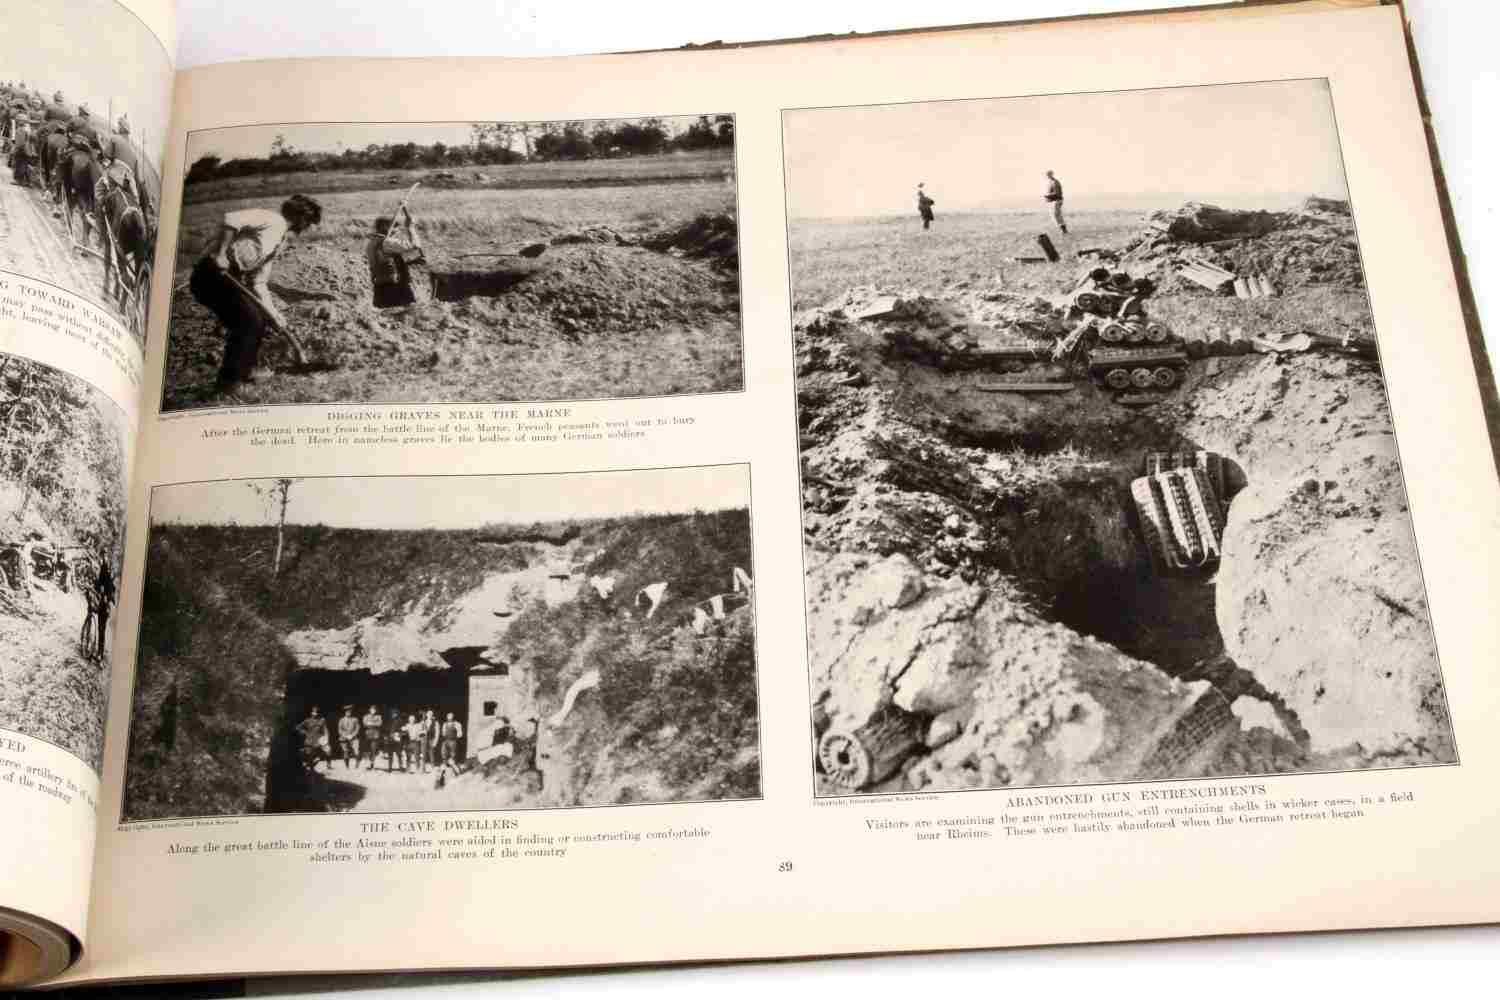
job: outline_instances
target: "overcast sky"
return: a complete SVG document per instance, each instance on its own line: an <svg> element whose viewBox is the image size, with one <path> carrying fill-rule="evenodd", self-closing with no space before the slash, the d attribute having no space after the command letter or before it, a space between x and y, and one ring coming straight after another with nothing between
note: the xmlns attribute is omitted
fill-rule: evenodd
<svg viewBox="0 0 1500 1000"><path fill-rule="evenodd" d="M294 480L287 513L288 523L367 528L471 529L502 522L525 523L587 517L607 517L638 513L680 513L749 507L749 479L746 465L697 468L551 475L309 478ZM153 523L196 524L274 524L271 504L252 487L270 485L274 480L239 480L157 487L152 493L151 514Z"/></svg>
<svg viewBox="0 0 1500 1000"><path fill-rule="evenodd" d="M21 81L40 90L48 101L60 89L71 109L82 101L102 117L109 114L112 100L115 115L128 111L134 139L145 137L152 164L158 163L164 137L172 82L170 65L159 41L135 16L116 3L97 0L0 0L0 28L6 29L0 39L0 80Z"/></svg>
<svg viewBox="0 0 1500 1000"><path fill-rule="evenodd" d="M189 164L201 156L212 152L223 160L267 156L276 135L282 135L293 148L308 152L340 152L346 148L362 149L368 145L412 142L425 146L440 141L448 145L466 145L472 142L471 122L452 122L425 124L345 124L335 123L291 124L236 127L195 132L189 137L187 156ZM663 124L674 134L696 121L696 117L662 117Z"/></svg>
<svg viewBox="0 0 1500 1000"><path fill-rule="evenodd" d="M924 181L938 211L1041 207L1047 168L1063 182L1067 205L1074 209L1138 207L1190 197L1245 204L1311 194L1347 198L1327 82L1319 80L1090 94L942 102L787 112L783 119L789 214L794 218L873 216L914 213L916 184Z"/></svg>

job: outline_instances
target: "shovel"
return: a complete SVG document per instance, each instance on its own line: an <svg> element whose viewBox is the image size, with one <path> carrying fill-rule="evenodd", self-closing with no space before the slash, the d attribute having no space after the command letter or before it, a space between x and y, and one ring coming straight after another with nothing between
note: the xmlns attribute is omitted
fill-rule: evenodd
<svg viewBox="0 0 1500 1000"><path fill-rule="evenodd" d="M236 278L226 272L221 272L221 276L244 294L267 321L270 327L285 338L292 348L296 364L300 369L307 370L310 366L305 349L293 332L278 321L254 293Z"/></svg>

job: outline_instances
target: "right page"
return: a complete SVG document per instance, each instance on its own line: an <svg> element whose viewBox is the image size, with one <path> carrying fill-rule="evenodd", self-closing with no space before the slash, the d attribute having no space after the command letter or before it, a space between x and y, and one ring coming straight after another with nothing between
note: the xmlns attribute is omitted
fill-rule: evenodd
<svg viewBox="0 0 1500 1000"><path fill-rule="evenodd" d="M121 610L135 669L113 677L91 946L76 978L702 960L1494 920L1492 769L1496 481L1397 10L1305 4L743 48L540 61L296 62L213 67L180 76L164 198L163 247L148 364L153 427L142 448Z"/></svg>

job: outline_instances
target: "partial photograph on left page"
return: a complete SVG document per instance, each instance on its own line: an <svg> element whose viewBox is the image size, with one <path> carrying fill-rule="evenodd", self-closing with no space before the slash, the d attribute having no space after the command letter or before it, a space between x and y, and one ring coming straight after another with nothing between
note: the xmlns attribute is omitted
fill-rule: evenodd
<svg viewBox="0 0 1500 1000"><path fill-rule="evenodd" d="M5 152L0 174L0 268L89 299L144 343L151 262L154 257L160 189L159 150L165 131L164 104L158 91L166 58L153 36L136 16L117 4L76 0L10 0L7 17L36 26L34 31L11 32L0 44L5 70L0 71L0 144ZM79 31L81 24L96 26L99 30ZM147 66L155 54L162 66Z"/></svg>

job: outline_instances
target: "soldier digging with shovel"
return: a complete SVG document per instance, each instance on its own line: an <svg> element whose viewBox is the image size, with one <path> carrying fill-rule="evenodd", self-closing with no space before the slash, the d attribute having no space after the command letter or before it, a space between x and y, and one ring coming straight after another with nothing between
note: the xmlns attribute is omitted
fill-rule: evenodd
<svg viewBox="0 0 1500 1000"><path fill-rule="evenodd" d="M298 366L307 365L306 354L277 305L269 287L272 264L293 235L321 222L322 208L316 200L297 193L282 204L279 213L263 209L248 209L225 214L218 234L195 267L188 285L195 299L216 315L225 328L225 351L216 386L219 392L231 392L241 383L255 379L260 345L268 327L288 339Z"/></svg>

